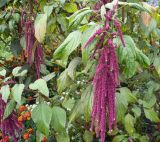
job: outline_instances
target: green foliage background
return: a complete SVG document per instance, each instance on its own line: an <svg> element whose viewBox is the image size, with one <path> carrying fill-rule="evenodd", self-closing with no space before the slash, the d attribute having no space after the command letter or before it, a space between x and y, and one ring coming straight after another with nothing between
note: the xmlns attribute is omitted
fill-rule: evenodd
<svg viewBox="0 0 160 142"><path fill-rule="evenodd" d="M110 8L114 2L106 5L97 13L92 10L93 6L97 1L85 0L40 0L38 5L31 0L0 0L0 58L1 70L0 75L3 76L1 80L1 93L4 100L9 100L4 117L8 117L11 112L19 106L23 104L31 106L36 105L32 110L32 119L29 123L25 125L26 128L33 123L36 134L30 137L29 141L33 142L35 141L40 142L44 136L48 136L48 141L67 142L97 142L100 140L95 137L95 133L89 131L90 125L90 116L92 105L93 88L91 81L95 72L96 60L90 60L90 54L98 39L97 37L87 48L82 50L81 48L88 39L101 25L101 18L103 21L103 14L107 8ZM117 37L114 41L118 46L117 51L117 55L119 60L121 85L117 90L116 97L117 119L118 128L111 132L106 132L106 141L119 142L159 142L160 140L160 49L160 12L159 7L153 8L137 0L128 0L119 3L118 18L121 22L121 26L125 42L127 47L123 48L120 41ZM24 37L20 37L18 33L18 25L20 18L20 12L23 8L26 12L30 12L30 4L32 4L33 11L36 15L35 26L35 36L43 45L45 56L45 64L41 66L41 79L35 80L33 69L21 60L20 52L25 48L25 41ZM18 84L5 86L2 83L11 78L15 79ZM150 21L146 24L144 20L146 14L151 16ZM33 102L26 100L30 96L35 98ZM20 141L24 141L22 138Z"/></svg>

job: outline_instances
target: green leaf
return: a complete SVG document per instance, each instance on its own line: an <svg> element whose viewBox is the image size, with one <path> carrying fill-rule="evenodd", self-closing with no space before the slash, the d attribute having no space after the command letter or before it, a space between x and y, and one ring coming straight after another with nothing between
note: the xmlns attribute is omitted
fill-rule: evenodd
<svg viewBox="0 0 160 142"><path fill-rule="evenodd" d="M153 64L159 76L160 76L160 57L156 55L155 54Z"/></svg>
<svg viewBox="0 0 160 142"><path fill-rule="evenodd" d="M9 118L8 117L12 112L14 109L16 105L15 101L14 100L10 100L8 104L7 102L7 105L5 109L3 119Z"/></svg>
<svg viewBox="0 0 160 142"><path fill-rule="evenodd" d="M135 8L139 10L149 12L148 9L147 9L143 6L142 5L135 2L136 3L128 2L130 3L126 2L120 2L119 0L118 4L123 6L127 6Z"/></svg>
<svg viewBox="0 0 160 142"><path fill-rule="evenodd" d="M150 61L148 57L140 50L137 48L136 49L136 53L137 51L136 55L136 59L138 62L138 64L139 62L141 66L142 65L144 67L148 67L150 65Z"/></svg>
<svg viewBox="0 0 160 142"><path fill-rule="evenodd" d="M135 117L137 118L140 117L141 113L141 109L135 105L134 106L132 109L132 113L133 112Z"/></svg>
<svg viewBox="0 0 160 142"><path fill-rule="evenodd" d="M53 10L54 5L50 5L48 6L44 6L44 12L46 16L47 14L48 18L51 14Z"/></svg>
<svg viewBox="0 0 160 142"><path fill-rule="evenodd" d="M51 73L41 78L47 82L49 81L56 76L55 72Z"/></svg>
<svg viewBox="0 0 160 142"><path fill-rule="evenodd" d="M37 130L36 133L36 142L42 142L43 139L45 135Z"/></svg>
<svg viewBox="0 0 160 142"><path fill-rule="evenodd" d="M79 57L77 57L73 59L70 63L67 69L68 73L68 76L73 80L75 80L76 73L76 69L79 64L81 63L81 58Z"/></svg>
<svg viewBox="0 0 160 142"><path fill-rule="evenodd" d="M9 85L4 85L6 86L2 86L0 92L2 94L2 98L4 102L8 102L7 101L10 94L10 89Z"/></svg>
<svg viewBox="0 0 160 142"><path fill-rule="evenodd" d="M130 36L126 35L124 35L124 42L125 40L126 47L123 47L123 46L119 38L114 39L114 42L120 47L117 49L118 55L118 57L120 64L124 64L124 66L123 73L126 78L130 78L131 77L135 74L136 68L135 64L136 56L136 49L135 51L136 46L133 40Z"/></svg>
<svg viewBox="0 0 160 142"><path fill-rule="evenodd" d="M18 13L13 13L12 15L14 20L18 23L18 22L20 18L20 14Z"/></svg>
<svg viewBox="0 0 160 142"><path fill-rule="evenodd" d="M51 124L55 131L57 132L61 132L65 131L66 119L66 114L65 110L59 107L53 107L52 110L52 117Z"/></svg>
<svg viewBox="0 0 160 142"><path fill-rule="evenodd" d="M146 118L147 118L152 121L155 122L160 122L160 119L159 119L157 114L154 110L150 109L144 109L144 111Z"/></svg>
<svg viewBox="0 0 160 142"><path fill-rule="evenodd" d="M127 87L124 87L119 89L120 91L120 93L124 94L127 99L128 103L134 103L138 100L136 98Z"/></svg>
<svg viewBox="0 0 160 142"><path fill-rule="evenodd" d="M47 20L47 15L45 14L38 14L36 18L34 26L35 30L35 36L37 40L41 43L43 43L45 36L46 32Z"/></svg>
<svg viewBox="0 0 160 142"><path fill-rule="evenodd" d="M114 137L112 141L113 142L121 142L124 138L125 140L125 135L118 135Z"/></svg>
<svg viewBox="0 0 160 142"><path fill-rule="evenodd" d="M43 104L36 105L38 106L34 108L32 112L32 118L37 127L38 130L45 135L47 135L48 137L49 133L49 126L51 121L52 115L52 111L50 107L46 104L42 103Z"/></svg>
<svg viewBox="0 0 160 142"><path fill-rule="evenodd" d="M56 134L56 138L57 142L70 142L70 139L68 134L66 133L61 133L57 135Z"/></svg>
<svg viewBox="0 0 160 142"><path fill-rule="evenodd" d="M62 104L62 106L68 110L71 110L73 107L75 103L75 100L73 99L67 99L69 100L64 100Z"/></svg>
<svg viewBox="0 0 160 142"><path fill-rule="evenodd" d="M116 93L116 104L117 118L117 122L123 122L124 118L124 116L128 108L128 104L127 99L124 94L118 93Z"/></svg>
<svg viewBox="0 0 160 142"><path fill-rule="evenodd" d="M10 0L1 0L0 3L0 8L6 5Z"/></svg>
<svg viewBox="0 0 160 142"><path fill-rule="evenodd" d="M73 13L77 11L78 9L77 5L74 3L65 3L63 9L64 7L64 11L65 10L69 13Z"/></svg>
<svg viewBox="0 0 160 142"><path fill-rule="evenodd" d="M48 89L46 81L42 79L39 79L37 80L33 83L30 84L29 87L31 90L37 90L44 95L48 97L49 97L49 89Z"/></svg>
<svg viewBox="0 0 160 142"><path fill-rule="evenodd" d="M72 79L70 78L68 74L68 70L66 70L62 72L57 80L57 82L58 90L56 90L60 93L62 93L62 91L63 91L73 83Z"/></svg>
<svg viewBox="0 0 160 142"><path fill-rule="evenodd" d="M69 118L69 122L71 123L73 121L82 113L84 113L85 120L88 121L90 120L90 116L92 103L92 85L89 85L83 92L81 98L76 104L73 109L71 114Z"/></svg>
<svg viewBox="0 0 160 142"><path fill-rule="evenodd" d="M6 76L6 71L7 70L3 69L0 71L0 75L4 77Z"/></svg>
<svg viewBox="0 0 160 142"><path fill-rule="evenodd" d="M80 31L75 31L71 33L70 33L63 43L55 50L54 55L54 59L57 60L58 60L58 59L63 61L63 64L59 64L63 67L66 67L69 55L80 45L81 41L81 37L82 35Z"/></svg>
<svg viewBox="0 0 160 142"><path fill-rule="evenodd" d="M23 68L19 66L19 67L14 68L12 71L13 76L17 77L21 76L25 76L27 73L28 72L27 69L23 69Z"/></svg>
<svg viewBox="0 0 160 142"><path fill-rule="evenodd" d="M125 127L126 131L130 134L133 134L134 130L135 132L134 124L135 122L133 121L135 121L133 116L129 114L126 115L124 121L125 119L124 123L125 121L124 125L125 123Z"/></svg>
<svg viewBox="0 0 160 142"><path fill-rule="evenodd" d="M22 48L20 44L20 40L17 38L12 38L11 42L11 46L10 44L11 48L10 46L11 51L13 54L14 55L17 57L19 56L22 50Z"/></svg>
<svg viewBox="0 0 160 142"><path fill-rule="evenodd" d="M142 64L142 67L148 67L150 65L150 61L148 57L144 54L143 53L140 49L137 48L135 43L133 39L129 36L128 35L124 35L124 42L125 40L126 47L123 47L123 46L119 38L114 39L114 42L120 47L117 49L118 57L119 61L122 66L123 70L123 75L127 78L129 78L133 76L136 72L138 68L138 66L136 64L137 61L141 66Z"/></svg>
<svg viewBox="0 0 160 142"><path fill-rule="evenodd" d="M24 89L25 85L24 87L24 84L16 84L12 87L11 91L11 95L12 94L15 101L20 105L21 105L21 101L22 93Z"/></svg>
<svg viewBox="0 0 160 142"><path fill-rule="evenodd" d="M90 43L87 48L83 49L82 50L82 60L85 65L86 65L89 59L90 54L91 56L91 51L95 46L97 42L96 38L95 40L94 38L93 42ZM81 42L82 48L83 46L88 40L88 38L92 36L96 31L97 30L101 27L98 25L94 25L92 26L85 31L82 36L82 41Z"/></svg>
<svg viewBox="0 0 160 142"><path fill-rule="evenodd" d="M139 142L149 142L149 138L146 136L141 136L139 140L141 141Z"/></svg>
<svg viewBox="0 0 160 142"><path fill-rule="evenodd" d="M85 130L83 137L84 141L87 142L93 142L93 134L89 131Z"/></svg>
<svg viewBox="0 0 160 142"><path fill-rule="evenodd" d="M69 24L69 28L75 28L81 23L85 16L91 13L93 11L88 8L84 8L84 9L79 10L69 17L68 16Z"/></svg>

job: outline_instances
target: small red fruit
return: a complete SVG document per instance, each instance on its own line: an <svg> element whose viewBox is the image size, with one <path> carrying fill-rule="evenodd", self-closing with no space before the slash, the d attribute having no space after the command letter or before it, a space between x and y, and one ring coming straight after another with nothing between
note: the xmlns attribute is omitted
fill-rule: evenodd
<svg viewBox="0 0 160 142"><path fill-rule="evenodd" d="M28 140L29 138L29 133L24 133L23 138L24 140Z"/></svg>
<svg viewBox="0 0 160 142"><path fill-rule="evenodd" d="M31 117L31 113L29 112L27 112L23 115L26 115L24 116L28 118Z"/></svg>
<svg viewBox="0 0 160 142"><path fill-rule="evenodd" d="M33 132L33 130L34 129L31 128L27 129L27 132L30 134L34 133Z"/></svg>
<svg viewBox="0 0 160 142"><path fill-rule="evenodd" d="M27 107L23 105L21 106L19 106L19 111L22 112L28 109L27 108Z"/></svg>
<svg viewBox="0 0 160 142"><path fill-rule="evenodd" d="M21 116L19 117L18 118L18 122L23 122L23 117Z"/></svg>

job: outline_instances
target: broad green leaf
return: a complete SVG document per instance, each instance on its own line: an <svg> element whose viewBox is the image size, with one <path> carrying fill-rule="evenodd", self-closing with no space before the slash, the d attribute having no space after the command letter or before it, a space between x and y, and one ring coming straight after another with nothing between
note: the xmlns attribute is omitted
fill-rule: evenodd
<svg viewBox="0 0 160 142"><path fill-rule="evenodd" d="M135 121L134 123L135 120L133 116L129 114L128 113L125 117L124 122L126 123L124 123L126 131L130 134L134 134L133 133L135 130L134 125Z"/></svg>
<svg viewBox="0 0 160 142"><path fill-rule="evenodd" d="M137 118L140 117L141 113L141 109L135 105L134 106L132 109L132 113L133 112L135 117Z"/></svg>
<svg viewBox="0 0 160 142"><path fill-rule="evenodd" d="M129 36L128 35L124 35L124 39L126 46L127 47L123 47L121 42L119 38L114 39L114 42L120 47L117 50L119 62L123 69L123 75L127 78L129 78L133 76L136 72L138 68L138 66L137 62L141 65L143 66L141 67L148 67L150 65L150 61L148 57L139 49L137 48L135 43L133 39Z"/></svg>
<svg viewBox="0 0 160 142"><path fill-rule="evenodd" d="M153 122L160 122L160 119L159 119L157 114L154 110L150 109L144 109L144 111L146 118L147 118Z"/></svg>
<svg viewBox="0 0 160 142"><path fill-rule="evenodd" d="M53 55L55 60L59 60L57 59L64 61L64 63L60 66L66 67L69 55L80 45L81 41L81 39L82 35L80 31L75 31L71 33L70 33L63 43L55 50L54 55Z"/></svg>
<svg viewBox="0 0 160 142"><path fill-rule="evenodd" d="M139 142L149 142L149 138L146 136L141 136L139 140L141 141Z"/></svg>
<svg viewBox="0 0 160 142"><path fill-rule="evenodd" d="M22 51L22 48L20 44L20 40L17 38L12 38L11 41L11 45L10 46L11 52L12 52L14 56L18 57Z"/></svg>
<svg viewBox="0 0 160 142"><path fill-rule="evenodd" d="M86 130L83 135L84 142L93 142L93 133L91 133L91 132Z"/></svg>
<svg viewBox="0 0 160 142"><path fill-rule="evenodd" d="M118 135L114 137L112 141L113 142L121 142L124 138L125 140L125 135Z"/></svg>
<svg viewBox="0 0 160 142"><path fill-rule="evenodd" d="M113 41L120 47L117 49L119 62L123 65L124 63L124 67L123 72L124 76L128 78L132 77L135 73L136 69L135 63L136 57L136 49L135 51L136 46L133 40L130 36L126 35L124 35L124 39L126 47L123 47L123 46L119 38L117 38Z"/></svg>
<svg viewBox="0 0 160 142"><path fill-rule="evenodd" d="M38 106L34 108L32 112L32 118L37 127L38 130L45 135L47 135L48 137L49 131L49 126L51 121L52 115L52 111L50 107L46 104L42 103L43 104L36 105Z"/></svg>
<svg viewBox="0 0 160 142"><path fill-rule="evenodd" d="M56 138L57 142L70 142L70 138L68 134L66 133L61 133L57 135L56 134Z"/></svg>
<svg viewBox="0 0 160 142"><path fill-rule="evenodd" d="M36 142L42 142L43 139L45 135L37 130L36 133Z"/></svg>
<svg viewBox="0 0 160 142"><path fill-rule="evenodd" d="M53 107L52 110L52 116L51 125L54 129L56 132L61 132L65 131L66 119L66 114L65 110L59 107Z"/></svg>
<svg viewBox="0 0 160 142"><path fill-rule="evenodd" d="M10 94L10 89L9 85L4 85L6 86L2 86L0 92L2 95L2 99L5 101L3 102L7 102L8 98Z"/></svg>
<svg viewBox="0 0 160 142"><path fill-rule="evenodd" d="M73 107L75 103L75 100L73 99L66 99L68 100L64 100L62 104L62 106L68 110L71 110Z"/></svg>
<svg viewBox="0 0 160 142"><path fill-rule="evenodd" d="M56 76L55 72L51 73L41 78L47 82L49 81Z"/></svg>
<svg viewBox="0 0 160 142"><path fill-rule="evenodd" d="M157 100L156 99L155 95L153 95L151 99L150 97L150 100L146 101L142 101L143 107L146 108L151 108L155 105Z"/></svg>
<svg viewBox="0 0 160 142"><path fill-rule="evenodd" d="M160 76L160 56L156 56L158 55L154 56L154 59L153 64L159 76Z"/></svg>
<svg viewBox="0 0 160 142"><path fill-rule="evenodd" d="M68 16L69 24L69 28L72 28L70 27L75 28L82 22L82 21L86 15L90 14L90 13L93 11L88 8L84 8L84 9L79 10L69 17Z"/></svg>
<svg viewBox="0 0 160 142"><path fill-rule="evenodd" d="M8 117L12 112L14 109L16 105L15 101L14 100L10 100L7 104L7 105L5 109L3 119L9 118Z"/></svg>
<svg viewBox="0 0 160 142"><path fill-rule="evenodd" d="M20 18L20 14L18 13L13 13L12 15L14 20L18 23Z"/></svg>
<svg viewBox="0 0 160 142"><path fill-rule="evenodd" d="M41 43L43 43L45 36L46 32L47 20L47 14L38 14L36 18L34 26L35 30L35 36L37 40Z"/></svg>
<svg viewBox="0 0 160 142"><path fill-rule="evenodd" d="M19 66L19 67L14 68L12 71L13 76L17 77L21 76L25 76L27 73L28 72L27 69L23 69L23 68Z"/></svg>
<svg viewBox="0 0 160 142"><path fill-rule="evenodd" d="M6 4L11 0L1 0L0 3L0 8L4 6L6 5L4 4Z"/></svg>
<svg viewBox="0 0 160 142"><path fill-rule="evenodd" d="M124 2L120 2L119 0L118 4L123 6L127 6L135 8L139 10L149 12L148 9L147 9L141 4L129 2L130 3Z"/></svg>
<svg viewBox="0 0 160 142"><path fill-rule="evenodd" d="M57 80L57 82L58 90L56 90L60 93L62 93L62 91L63 91L73 83L72 79L70 78L68 74L68 70L66 70L62 72Z"/></svg>
<svg viewBox="0 0 160 142"><path fill-rule="evenodd" d="M116 106L117 118L117 122L123 122L124 118L124 116L128 108L128 104L127 99L124 94L118 93L116 93Z"/></svg>
<svg viewBox="0 0 160 142"><path fill-rule="evenodd" d="M24 87L24 84L16 84L12 87L11 91L11 95L12 94L15 101L20 105L21 105L21 101L22 93L24 89L25 85Z"/></svg>
<svg viewBox="0 0 160 142"><path fill-rule="evenodd" d="M49 97L49 89L48 89L46 81L42 79L39 79L37 80L33 83L30 84L29 87L31 90L37 90L44 95L48 97Z"/></svg>
<svg viewBox="0 0 160 142"><path fill-rule="evenodd" d="M78 101L74 107L72 112L69 118L69 121L70 123L76 119L80 114L84 113L85 119L87 121L91 120L90 119L90 117L92 102L92 89L93 89L91 85L89 85L84 91L82 95L80 100Z"/></svg>
<svg viewBox="0 0 160 142"><path fill-rule="evenodd" d="M0 71L0 75L4 77L6 76L6 71L7 70L3 69Z"/></svg>
<svg viewBox="0 0 160 142"><path fill-rule="evenodd" d="M124 87L119 89L120 91L120 93L124 94L127 99L128 103L134 103L138 100L136 98L127 87Z"/></svg>
<svg viewBox="0 0 160 142"><path fill-rule="evenodd" d="M97 42L96 38L95 40L94 38L93 42L92 42L88 45L89 46L84 49L82 49L82 60L85 65L86 65L89 59L90 54L91 56L91 51L95 46ZM89 37L91 37L96 31L97 30L101 27L98 25L94 25L92 26L85 31L82 36L82 41L81 42L82 48L84 44L88 41Z"/></svg>
<svg viewBox="0 0 160 142"><path fill-rule="evenodd" d="M142 65L144 67L148 67L150 65L150 61L148 57L140 50L137 48L136 49L136 59L140 65Z"/></svg>
<svg viewBox="0 0 160 142"><path fill-rule="evenodd" d="M63 8L65 8L63 9L70 13L73 13L77 11L78 9L77 5L75 4L77 3L65 3Z"/></svg>
<svg viewBox="0 0 160 142"><path fill-rule="evenodd" d="M76 73L76 69L79 64L81 63L81 58L79 57L77 57L73 59L70 63L67 69L68 73L68 76L73 80L75 80Z"/></svg>
<svg viewBox="0 0 160 142"><path fill-rule="evenodd" d="M54 5L48 5L50 6L45 6L44 9L44 13L49 17L51 14L53 10Z"/></svg>

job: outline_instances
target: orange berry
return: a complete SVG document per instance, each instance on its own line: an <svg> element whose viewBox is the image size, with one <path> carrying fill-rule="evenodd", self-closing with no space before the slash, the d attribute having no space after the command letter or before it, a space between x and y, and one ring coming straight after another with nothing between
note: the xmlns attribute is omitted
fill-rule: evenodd
<svg viewBox="0 0 160 142"><path fill-rule="evenodd" d="M30 128L26 131L30 134L34 133L33 132L33 129L31 128Z"/></svg>
<svg viewBox="0 0 160 142"><path fill-rule="evenodd" d="M28 140L29 138L29 133L24 133L23 138L24 140Z"/></svg>
<svg viewBox="0 0 160 142"><path fill-rule="evenodd" d="M21 116L19 117L18 118L18 122L23 122L23 117Z"/></svg>
<svg viewBox="0 0 160 142"><path fill-rule="evenodd" d="M30 112L26 112L24 115L28 118L31 117L31 113Z"/></svg>
<svg viewBox="0 0 160 142"><path fill-rule="evenodd" d="M28 109L27 108L27 107L23 105L21 106L19 106L19 111L22 112Z"/></svg>
<svg viewBox="0 0 160 142"><path fill-rule="evenodd" d="M21 116L23 117L23 121L26 121L27 119L26 115L24 114Z"/></svg>
<svg viewBox="0 0 160 142"><path fill-rule="evenodd" d="M0 137L2 137L2 133L0 131Z"/></svg>

